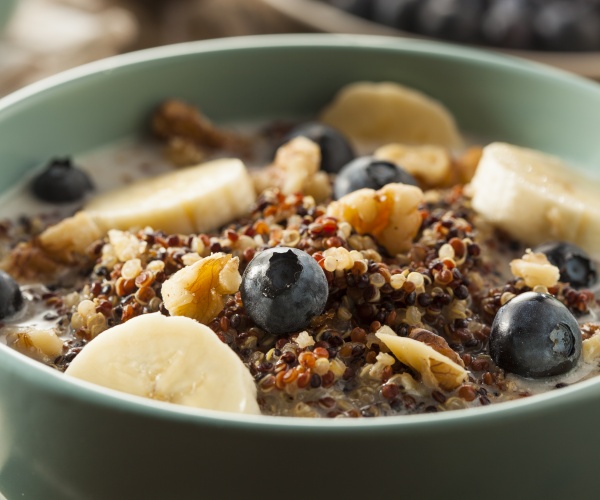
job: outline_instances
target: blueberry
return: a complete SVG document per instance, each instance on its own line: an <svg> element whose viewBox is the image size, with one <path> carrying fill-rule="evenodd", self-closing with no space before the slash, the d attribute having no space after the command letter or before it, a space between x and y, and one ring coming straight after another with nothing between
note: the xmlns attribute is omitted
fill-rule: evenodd
<svg viewBox="0 0 600 500"><path fill-rule="evenodd" d="M558 268L560 272L560 281L567 282L574 288L584 288L593 286L597 279L597 274L595 265L591 260L589 256L584 250L573 244L565 242L550 242L539 246L534 249L535 252L544 253L550 262Z"/></svg>
<svg viewBox="0 0 600 500"><path fill-rule="evenodd" d="M586 3L577 3L564 0L547 3L541 6L533 21L533 27L539 46L544 49L554 51L578 51L595 50L600 48L600 17L593 11L593 6Z"/></svg>
<svg viewBox="0 0 600 500"><path fill-rule="evenodd" d="M413 176L404 170L392 163L383 160L379 160L369 156L357 158L345 166L336 177L333 188L334 194L334 198L338 199L347 194L362 188L380 189L385 185L391 183L400 183L409 184L417 186L417 182Z"/></svg>
<svg viewBox="0 0 600 500"><path fill-rule="evenodd" d="M372 0L327 0L327 3L354 15L365 18L370 18L371 14L372 4Z"/></svg>
<svg viewBox="0 0 600 500"><path fill-rule="evenodd" d="M337 173L342 167L355 158L354 151L344 136L335 129L326 125L314 122L309 122L296 127L288 134L284 140L286 142L295 137L300 136L306 137L319 145L321 152L321 170L331 173Z"/></svg>
<svg viewBox="0 0 600 500"><path fill-rule="evenodd" d="M372 19L378 23L390 26L398 29L410 31L414 31L414 20L422 0L375 0L373 6Z"/></svg>
<svg viewBox="0 0 600 500"><path fill-rule="evenodd" d="M533 292L526 292L512 299L500 308L493 321L489 341L490 356L498 366L508 372L531 378L540 378L562 374L572 369L578 362L582 349L582 338L579 326L575 318L563 304L551 295Z"/></svg>
<svg viewBox="0 0 600 500"><path fill-rule="evenodd" d="M271 334L278 335L302 330L308 326L312 318L322 313L328 299L328 286L325 274L314 258L305 252L292 248L277 247L265 250L255 256L248 265L242 277L241 296L247 313L258 326Z"/></svg>
<svg viewBox="0 0 600 500"><path fill-rule="evenodd" d="M4 271L0 271L0 320L4 319L13 315L23 307L23 298L19 286L13 278Z"/></svg>
<svg viewBox="0 0 600 500"><path fill-rule="evenodd" d="M534 6L530 0L496 0L486 12L482 22L482 35L485 41L492 45L509 48L520 49L532 48L534 42L532 21L532 17L534 12Z"/></svg>
<svg viewBox="0 0 600 500"><path fill-rule="evenodd" d="M87 174L74 166L70 158L59 158L51 161L43 172L34 178L31 188L36 197L44 201L55 203L64 203L82 200L86 193L94 188L91 180Z"/></svg>
<svg viewBox="0 0 600 500"><path fill-rule="evenodd" d="M421 0L422 5L416 18L416 28L421 34L461 42L476 42L479 37L480 25L485 3L480 0Z"/></svg>

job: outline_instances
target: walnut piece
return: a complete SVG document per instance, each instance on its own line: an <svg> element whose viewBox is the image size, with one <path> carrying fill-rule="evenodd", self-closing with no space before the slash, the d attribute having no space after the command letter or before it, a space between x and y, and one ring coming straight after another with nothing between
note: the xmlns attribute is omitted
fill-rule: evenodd
<svg viewBox="0 0 600 500"><path fill-rule="evenodd" d="M5 256L0 264L0 268L22 283L37 282L41 280L50 280L67 268L62 264L51 257L41 248L37 244L36 240L31 241L19 243L9 254Z"/></svg>
<svg viewBox="0 0 600 500"><path fill-rule="evenodd" d="M465 366L463 361L456 351L450 348L446 340L441 336L422 328L413 328L409 334L409 338L422 342L429 346L441 354L449 358L456 363L463 367Z"/></svg>
<svg viewBox="0 0 600 500"><path fill-rule="evenodd" d="M600 357L600 326L593 323L584 323L581 328L583 337L582 348L582 356L584 361L588 363L597 362Z"/></svg>
<svg viewBox="0 0 600 500"><path fill-rule="evenodd" d="M600 335L595 335L587 339L582 342L582 356L584 361L590 363L596 361L600 356Z"/></svg>
<svg viewBox="0 0 600 500"><path fill-rule="evenodd" d="M420 373L423 383L429 387L435 389L440 388L447 391L453 390L460 386L468 377L467 370L430 346L413 338L399 337L389 326L384 326L377 331L376 335L390 350L398 360Z"/></svg>
<svg viewBox="0 0 600 500"><path fill-rule="evenodd" d="M551 287L557 284L560 274L560 270L549 262L545 254L541 253L533 253L529 248L521 259L515 259L510 262L510 269L512 274L516 277L523 278L526 285L532 288L539 286Z"/></svg>
<svg viewBox="0 0 600 500"><path fill-rule="evenodd" d="M67 270L69 266L76 266L88 260L87 253L91 245L102 238L104 234L92 218L85 212L79 212L73 216L64 219L58 223L47 228L38 237L15 246L0 264L0 267L17 279L23 282L46 280L51 280Z"/></svg>
<svg viewBox="0 0 600 500"><path fill-rule="evenodd" d="M330 204L327 209L327 215L335 217L339 220L349 223L358 234L373 234L392 256L409 250L416 235L420 228L422 220L419 207L424 197L423 193L418 187L399 183L390 183L377 191L366 188L355 191Z"/></svg>
<svg viewBox="0 0 600 500"><path fill-rule="evenodd" d="M47 363L51 362L62 353L63 347L63 342L58 336L54 329L36 329L29 327L6 327L4 331L6 335L6 341L9 346L23 354L40 361Z"/></svg>
<svg viewBox="0 0 600 500"><path fill-rule="evenodd" d="M168 100L161 105L153 116L153 128L156 134L165 139L170 143L176 138L185 143L189 153L192 144L196 144L200 148L199 152L202 148L225 150L238 153L244 157L250 152L250 143L248 138L235 133L217 128L195 107L179 100Z"/></svg>
<svg viewBox="0 0 600 500"><path fill-rule="evenodd" d="M86 211L80 211L73 216L65 219L54 225L47 228L38 238L38 245L42 249L51 257L64 264L72 264L76 262L80 256L85 254L90 245L104 236L104 232L99 227L91 216Z"/></svg>
<svg viewBox="0 0 600 500"><path fill-rule="evenodd" d="M198 164L206 160L206 152L202 150L202 148L191 139L176 136L167 139L167 144L165 148L165 155L168 160L176 166L181 166L181 167Z"/></svg>
<svg viewBox="0 0 600 500"><path fill-rule="evenodd" d="M256 192L260 193L269 188L277 188L286 195L301 193L313 196L317 202L323 201L331 195L331 188L328 175L320 170L321 155L319 146L311 140L301 136L295 138L284 144L278 149L273 163L265 168L253 171L252 174Z"/></svg>
<svg viewBox="0 0 600 500"><path fill-rule="evenodd" d="M226 296L237 292L241 283L241 276L238 270L239 264L239 259L229 254L221 253L215 253L179 270L163 283L161 290L165 307L172 316L187 316L205 324L209 323L213 319L224 309Z"/></svg>

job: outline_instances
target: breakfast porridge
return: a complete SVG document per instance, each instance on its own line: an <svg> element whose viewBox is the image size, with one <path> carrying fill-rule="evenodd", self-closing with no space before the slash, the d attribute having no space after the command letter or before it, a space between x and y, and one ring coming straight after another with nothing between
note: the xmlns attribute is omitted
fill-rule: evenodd
<svg viewBox="0 0 600 500"><path fill-rule="evenodd" d="M361 83L346 86L313 122L274 121L248 130L216 127L193 106L173 99L159 105L153 117L154 140L132 141L79 157L53 159L2 200L0 298L1 338L8 346L70 376L140 396L186 405L235 412L304 417L370 417L447 411L528 397L597 375L599 352L595 262L600 253L586 200L599 189L552 156L506 143L467 144L446 108L430 98L400 85Z"/></svg>

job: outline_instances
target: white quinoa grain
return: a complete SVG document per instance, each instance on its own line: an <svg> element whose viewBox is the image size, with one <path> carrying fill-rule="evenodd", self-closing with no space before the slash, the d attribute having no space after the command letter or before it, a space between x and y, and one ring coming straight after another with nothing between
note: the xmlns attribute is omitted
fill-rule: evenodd
<svg viewBox="0 0 600 500"><path fill-rule="evenodd" d="M141 260L138 258L128 260L124 263L121 272L121 276L126 279L134 279L142 272L142 267Z"/></svg>

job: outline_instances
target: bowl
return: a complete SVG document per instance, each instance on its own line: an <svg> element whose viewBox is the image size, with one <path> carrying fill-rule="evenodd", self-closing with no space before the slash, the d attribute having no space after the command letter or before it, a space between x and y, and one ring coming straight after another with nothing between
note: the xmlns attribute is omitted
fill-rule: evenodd
<svg viewBox="0 0 600 500"><path fill-rule="evenodd" d="M334 33L382 35L431 40L432 38L388 26L362 18L320 1L310 0L260 0L265 4L292 20L315 32ZM596 51L582 52L570 52L540 51L520 49L505 49L487 46L486 50L495 51L551 65L593 79L600 79L600 52Z"/></svg>
<svg viewBox="0 0 600 500"><path fill-rule="evenodd" d="M596 489L596 461L600 440L595 428L600 418L600 377L522 400L467 410L401 417L319 420L229 414L177 406L117 393L69 378L0 344L0 492L9 498L79 499L168 498L373 498L396 495L406 498L589 498ZM218 123L313 115L344 85L359 80L396 81L419 89L447 104L464 132L532 147L560 155L594 171L600 159L596 133L600 126L600 85L554 69L500 55L438 43L380 37L325 35L273 35L194 42L123 55L72 70L25 88L0 101L0 191L6 191L35 166L54 156L80 153L144 132L150 112L164 98L176 96L199 106Z"/></svg>

